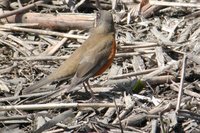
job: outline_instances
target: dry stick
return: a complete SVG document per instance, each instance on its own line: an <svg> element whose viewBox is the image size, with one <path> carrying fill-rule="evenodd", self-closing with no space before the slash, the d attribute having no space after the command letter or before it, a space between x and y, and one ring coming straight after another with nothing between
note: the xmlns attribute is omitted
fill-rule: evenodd
<svg viewBox="0 0 200 133"><path fill-rule="evenodd" d="M147 74L158 69L159 68L151 68L153 69L149 69L137 72L133 72L125 74L113 76L108 79L117 79L130 77L135 76L146 74Z"/></svg>
<svg viewBox="0 0 200 133"><path fill-rule="evenodd" d="M139 55L150 54L152 54L156 52L153 50L146 52L142 51L144 52L140 51L142 52L137 52L123 53L118 53L114 56L117 57L126 57Z"/></svg>
<svg viewBox="0 0 200 133"><path fill-rule="evenodd" d="M39 46L47 44L43 41L41 39L40 41L28 40L24 40L27 44L31 45L35 45Z"/></svg>
<svg viewBox="0 0 200 133"><path fill-rule="evenodd" d="M184 88L183 93L192 97L200 98L200 94L197 93L187 89L185 89ZM179 90L175 85L171 84L170 86L170 90L171 89L175 91L179 92Z"/></svg>
<svg viewBox="0 0 200 133"><path fill-rule="evenodd" d="M15 36L10 34L6 32L0 31L0 35L1 33L4 37L5 36L10 39L14 41L15 42L16 42L22 46L23 47L29 50L33 49L33 47L32 47L25 42L21 40Z"/></svg>
<svg viewBox="0 0 200 133"><path fill-rule="evenodd" d="M134 46L132 45L136 46L140 46L138 45L142 46L143 46L143 45L148 47L149 46L154 46L154 45L158 46L159 45L155 42L148 42L134 41L131 42L127 41L129 42L119 41L120 43L125 44L129 46Z"/></svg>
<svg viewBox="0 0 200 133"><path fill-rule="evenodd" d="M151 79L150 78L158 75L162 73L166 70L170 69L173 65L178 65L180 61L172 61L170 62L169 63L169 64L165 66L161 67L158 69L148 74L143 77L143 80L147 79Z"/></svg>
<svg viewBox="0 0 200 133"><path fill-rule="evenodd" d="M155 5L164 6L168 6L183 7L193 7L200 8L200 5L199 4L187 3L175 2L171 2L157 1L151 1L153 0L149 1L150 5Z"/></svg>
<svg viewBox="0 0 200 133"><path fill-rule="evenodd" d="M42 35L38 35L40 39L48 44L52 45L50 46L56 45L58 41L52 39L47 36ZM45 49L46 51L49 47Z"/></svg>
<svg viewBox="0 0 200 133"><path fill-rule="evenodd" d="M59 128L69 128L67 129L71 130L68 125L62 124L63 123L58 123L55 125ZM51 118L47 117L43 118L46 120L44 121L48 121L47 122L51 120ZM77 119L73 116L75 115L71 116L72 117L75 119ZM75 125L78 127L79 126L80 128L80 125ZM49 133L49 132L48 131L48 133Z"/></svg>
<svg viewBox="0 0 200 133"><path fill-rule="evenodd" d="M95 108L100 107L115 107L116 105L113 103L51 103L49 104L32 104L20 105L6 106L2 106L0 107L0 111L18 110L40 110L47 109L64 108L72 108L76 107L77 108L82 107L80 108L87 107L91 107ZM124 105L120 103L118 103L117 106L119 107L124 107Z"/></svg>
<svg viewBox="0 0 200 133"><path fill-rule="evenodd" d="M193 41L194 39L195 41L198 36L199 36L200 30L199 28L193 32L192 33L189 37L188 40ZM200 27L200 24L198 24L197 27Z"/></svg>
<svg viewBox="0 0 200 133"><path fill-rule="evenodd" d="M28 56L26 53L16 46L15 46L7 41L5 40L1 40L0 38L0 43L4 44L12 48L14 50L12 51L17 51L21 53L22 55L27 56Z"/></svg>
<svg viewBox="0 0 200 133"><path fill-rule="evenodd" d="M160 46L156 43L152 43L144 42L136 42L132 44L127 46L128 45L124 46L121 46L122 45L124 44L120 44L120 46L121 49L127 49L132 48L132 49L136 48L140 48L153 47ZM125 44L127 44L126 42ZM137 43L138 43L138 44L137 45ZM141 45L141 43L142 43L142 44Z"/></svg>
<svg viewBox="0 0 200 133"><path fill-rule="evenodd" d="M37 23L10 23L6 24L3 25L7 26L12 26L15 27L13 26L20 27L34 27L40 25Z"/></svg>
<svg viewBox="0 0 200 133"><path fill-rule="evenodd" d="M20 0L17 0L19 7L22 8L23 7Z"/></svg>
<svg viewBox="0 0 200 133"><path fill-rule="evenodd" d="M80 39L86 39L89 37L79 35L75 35L63 33L52 31L43 30L33 29L24 28L9 26L4 25L0 25L0 28L7 29L15 31L29 32L39 34L47 35L51 35L56 36L69 38Z"/></svg>
<svg viewBox="0 0 200 133"><path fill-rule="evenodd" d="M30 124L31 122L27 120L10 120L1 122L3 124Z"/></svg>
<svg viewBox="0 0 200 133"><path fill-rule="evenodd" d="M4 121L13 120L27 120L28 117L31 117L31 115L27 115L19 116L21 115L16 115L16 116L2 117L0 117L0 121Z"/></svg>
<svg viewBox="0 0 200 133"><path fill-rule="evenodd" d="M62 4L59 2L61 4L56 5L58 4L53 2L54 0L52 1L52 5L48 4L40 4L40 7L44 7L49 9L56 10L61 9L61 10L65 9L66 10L70 10L70 7L68 7L64 4Z"/></svg>
<svg viewBox="0 0 200 133"><path fill-rule="evenodd" d="M70 117L73 117L73 113L72 110L68 110L66 111L65 111L58 115L54 117L43 125L38 129L35 131L33 132L37 133L41 133L46 130L54 126L58 123Z"/></svg>
<svg viewBox="0 0 200 133"><path fill-rule="evenodd" d="M200 65L200 57L194 54L190 53L188 53L187 56L187 58L193 61L199 65Z"/></svg>
<svg viewBox="0 0 200 133"><path fill-rule="evenodd" d="M112 123L112 125L114 125L118 123L120 119L120 124L121 122L121 120L124 119L127 114L131 112L134 106L135 106L133 101L130 95L127 96L125 92L124 93L124 98L125 106L126 108L122 110L122 111L119 115L119 119L117 116L115 119Z"/></svg>
<svg viewBox="0 0 200 133"><path fill-rule="evenodd" d="M183 91L184 82L185 76L185 72L187 60L187 57L185 53L184 55L182 67L181 79L180 84L178 97L177 102L176 111L177 113L180 108L181 98Z"/></svg>
<svg viewBox="0 0 200 133"><path fill-rule="evenodd" d="M22 40L6 32L0 31L0 34L4 36L5 37L10 39L10 41L16 42L16 47L20 49L25 53L26 53L26 55L30 56L31 54L30 50L34 48L32 47Z"/></svg>
<svg viewBox="0 0 200 133"><path fill-rule="evenodd" d="M200 121L200 115L199 114L188 111L183 110L179 110L178 112L178 116L181 116L187 118L196 119L194 120Z"/></svg>
<svg viewBox="0 0 200 133"><path fill-rule="evenodd" d="M186 27L186 28L182 30L181 35L177 40L177 43L182 43L188 40L188 36L189 37L193 27L196 25L194 24L192 24Z"/></svg>
<svg viewBox="0 0 200 133"><path fill-rule="evenodd" d="M162 133L167 133L165 131L164 124L162 116L162 113L159 112L159 116L160 120L161 128Z"/></svg>
<svg viewBox="0 0 200 133"><path fill-rule="evenodd" d="M38 25L31 28L42 29L40 28L46 29L67 31L72 28L75 29L89 29L95 26L95 14L89 14L73 13L59 13L58 15L47 13L49 14L45 13L41 14L42 13L25 13L18 15L14 15L10 17L8 17L6 22L2 22L5 23L38 23ZM16 18L20 18L19 20L17 19L16 21Z"/></svg>
<svg viewBox="0 0 200 133"><path fill-rule="evenodd" d="M35 97L39 97L45 95L51 94L53 92L39 92L41 93L37 93L29 94L25 95L13 96L2 98L1 97L0 102L13 101L14 101L20 98L24 98Z"/></svg>
<svg viewBox="0 0 200 133"><path fill-rule="evenodd" d="M11 58L14 60L21 61L19 60L33 61L37 61L52 60L63 60L67 59L70 55L66 55L64 56L58 56L60 57L54 56L35 56L23 57L19 57ZM134 52L130 53L118 53L117 52L116 57L129 57L135 55L141 55L142 53ZM149 53L143 53L144 54L151 54Z"/></svg>
<svg viewBox="0 0 200 133"><path fill-rule="evenodd" d="M65 43L68 39L67 38L63 38L59 43L58 41L58 44L51 47L53 48L49 51L48 51L47 55L52 55Z"/></svg>
<svg viewBox="0 0 200 133"><path fill-rule="evenodd" d="M13 68L17 67L17 63L14 62L13 65L0 70L0 75L6 73L10 73L11 70L13 70Z"/></svg>
<svg viewBox="0 0 200 133"><path fill-rule="evenodd" d="M154 119L150 122L152 123L151 133L156 133L157 131L158 123L156 119Z"/></svg>
<svg viewBox="0 0 200 133"><path fill-rule="evenodd" d="M24 12L25 12L31 9L39 4L42 4L51 0L41 0L43 1L38 1L36 2L21 8L17 9L13 11L8 12L3 14L0 14L0 19L10 16L15 15L13 14L18 14Z"/></svg>
<svg viewBox="0 0 200 133"><path fill-rule="evenodd" d="M143 59L142 60L141 56L134 56L132 61L131 59L131 61L133 65L134 72L138 72L145 71L145 65ZM139 76L136 78L140 78L139 79L143 76Z"/></svg>
<svg viewBox="0 0 200 133"><path fill-rule="evenodd" d="M171 28L167 38L171 40L171 39L175 33L175 31L178 27L179 24L184 21L184 18L183 18L175 24L172 28L172 30Z"/></svg>
<svg viewBox="0 0 200 133"><path fill-rule="evenodd" d="M165 65L164 53L162 47L158 46L160 47L155 47L156 59L158 67L166 66Z"/></svg>
<svg viewBox="0 0 200 133"><path fill-rule="evenodd" d="M102 117L103 118L101 122L103 123L107 123L109 121L113 118L114 112L116 115L116 108L108 108L107 110Z"/></svg>
<svg viewBox="0 0 200 133"><path fill-rule="evenodd" d="M46 61L51 60L64 60L68 58L69 58L70 55L65 55L67 56L58 56L60 57L54 56L33 56L25 57L21 57L11 58L15 61L19 61L23 60L30 61L41 61L48 60Z"/></svg>
<svg viewBox="0 0 200 133"><path fill-rule="evenodd" d="M149 84L153 85L162 84L167 82L168 83L172 81L170 80L174 80L175 82L176 78L174 76L170 75L162 76L146 77L146 75L142 76L147 78L143 79L145 78L141 79L143 83L144 81L144 83L147 82ZM134 82L135 79L131 79L127 78L126 79L110 80L109 80L102 85L111 85L116 84L127 83Z"/></svg>
<svg viewBox="0 0 200 133"><path fill-rule="evenodd" d="M200 15L200 11L195 11L197 12L194 12L190 14L185 16L185 19L190 19L188 18L199 16Z"/></svg>
<svg viewBox="0 0 200 133"><path fill-rule="evenodd" d="M85 3L86 0L81 0L74 6L73 11L76 11L81 5Z"/></svg>
<svg viewBox="0 0 200 133"><path fill-rule="evenodd" d="M168 104L157 107L156 107L152 109L148 112L148 115L146 114L133 114L127 118L123 120L122 121L123 125L127 124L128 125L133 125L141 121L146 120L149 114L150 115L154 115L159 113L160 112L164 113L165 112L170 111L170 110L175 108L177 101L173 101ZM187 97L183 98L183 101L187 101L191 99L191 97Z"/></svg>
<svg viewBox="0 0 200 133"><path fill-rule="evenodd" d="M121 120L119 116L119 109L116 102L116 99L114 99L114 102L116 110L117 118L118 118L120 127L121 133L124 133L122 125Z"/></svg>
<svg viewBox="0 0 200 133"><path fill-rule="evenodd" d="M42 133L59 133L66 132L66 130L62 128L59 129L55 128L57 129L53 129L52 131L45 131Z"/></svg>
<svg viewBox="0 0 200 133"><path fill-rule="evenodd" d="M156 12L166 7L162 6L151 5L147 10L141 13L141 15L145 18L147 18L154 14Z"/></svg>
<svg viewBox="0 0 200 133"><path fill-rule="evenodd" d="M165 45L170 45L168 46L172 45L170 46L176 46L176 44L165 37L162 33L158 31L156 27L154 27L150 30L153 35L158 39L162 41Z"/></svg>

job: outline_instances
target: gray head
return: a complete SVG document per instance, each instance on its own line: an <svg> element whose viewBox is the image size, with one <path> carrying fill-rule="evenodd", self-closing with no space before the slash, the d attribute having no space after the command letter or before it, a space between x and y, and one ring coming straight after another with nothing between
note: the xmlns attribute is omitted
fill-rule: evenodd
<svg viewBox="0 0 200 133"><path fill-rule="evenodd" d="M99 33L105 33L114 32L114 27L113 18L111 12L103 10L100 10L97 14L97 24L96 29L97 29Z"/></svg>

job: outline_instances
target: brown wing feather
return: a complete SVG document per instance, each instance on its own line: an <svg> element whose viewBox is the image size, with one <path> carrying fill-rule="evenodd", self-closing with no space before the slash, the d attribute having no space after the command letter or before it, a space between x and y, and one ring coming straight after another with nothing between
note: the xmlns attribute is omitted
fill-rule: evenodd
<svg viewBox="0 0 200 133"><path fill-rule="evenodd" d="M113 36L109 36L109 38L102 38L102 39L99 43L98 42L94 48L89 50L83 57L78 66L77 71L75 75L72 80L71 86L72 88L81 83L87 80L91 77L95 75L108 61L108 58L112 49L112 46Z"/></svg>

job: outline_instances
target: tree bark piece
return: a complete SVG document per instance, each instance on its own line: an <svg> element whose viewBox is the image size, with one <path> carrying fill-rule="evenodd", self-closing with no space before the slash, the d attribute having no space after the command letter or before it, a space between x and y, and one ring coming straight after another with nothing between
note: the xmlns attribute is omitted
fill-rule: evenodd
<svg viewBox="0 0 200 133"><path fill-rule="evenodd" d="M65 31L73 28L76 29L89 29L93 27L94 27L95 21L95 15L93 14L87 14L89 15L74 13L68 13L50 14L32 13L23 13L25 14L12 15L14 16L7 17L7 22L10 23L37 23L39 24L32 27L35 28L47 28L52 30L56 30Z"/></svg>

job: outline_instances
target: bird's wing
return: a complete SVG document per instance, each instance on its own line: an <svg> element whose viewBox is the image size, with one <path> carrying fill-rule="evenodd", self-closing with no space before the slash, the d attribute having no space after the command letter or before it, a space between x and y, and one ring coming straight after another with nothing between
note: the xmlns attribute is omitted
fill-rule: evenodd
<svg viewBox="0 0 200 133"><path fill-rule="evenodd" d="M97 43L95 47L87 51L84 55L80 62L78 66L77 71L73 78L71 83L71 87L69 88L72 88L85 81L96 74L108 61L109 56L112 49L112 47L113 39L109 39L105 41L101 41Z"/></svg>

